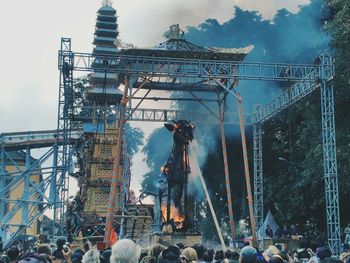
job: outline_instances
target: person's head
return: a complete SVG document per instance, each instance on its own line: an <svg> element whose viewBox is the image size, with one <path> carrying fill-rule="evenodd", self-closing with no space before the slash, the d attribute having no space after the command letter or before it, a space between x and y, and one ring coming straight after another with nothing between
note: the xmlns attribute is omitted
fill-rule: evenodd
<svg viewBox="0 0 350 263"><path fill-rule="evenodd" d="M214 255L207 252L206 252L203 257L203 261L206 262L212 262L214 257Z"/></svg>
<svg viewBox="0 0 350 263"><path fill-rule="evenodd" d="M190 247L188 247L184 249L181 254L180 257L181 262L187 263L191 262L195 261L194 262L198 261L197 253L195 252L197 251Z"/></svg>
<svg viewBox="0 0 350 263"><path fill-rule="evenodd" d="M60 250L64 249L63 248L63 246L66 242L67 241L63 238L58 238L56 241L57 248Z"/></svg>
<svg viewBox="0 0 350 263"><path fill-rule="evenodd" d="M284 263L284 261L282 257L280 255L276 254L274 255L272 255L269 260L268 263Z"/></svg>
<svg viewBox="0 0 350 263"><path fill-rule="evenodd" d="M18 247L17 246L13 246L9 248L6 253L9 261L11 262L18 261L20 252Z"/></svg>
<svg viewBox="0 0 350 263"><path fill-rule="evenodd" d="M42 244L38 247L37 252L39 254L45 254L49 256L51 256L52 255L51 250L51 248L49 244L43 243L45 244Z"/></svg>
<svg viewBox="0 0 350 263"><path fill-rule="evenodd" d="M129 239L124 239L117 241L112 247L112 253L110 259L110 263L137 263L141 253L141 248L133 241Z"/></svg>
<svg viewBox="0 0 350 263"><path fill-rule="evenodd" d="M158 258L161 253L165 248L161 246L157 245L155 246L153 246L151 252L151 256L153 256L157 261L158 259Z"/></svg>
<svg viewBox="0 0 350 263"><path fill-rule="evenodd" d="M222 262L225 258L225 256L223 250L220 250L216 252L214 258L214 262Z"/></svg>
<svg viewBox="0 0 350 263"><path fill-rule="evenodd" d="M241 253L240 251L239 263L256 263L257 261L257 255L256 257L257 251L254 247L250 246L244 246L246 247L242 248Z"/></svg>
<svg viewBox="0 0 350 263"><path fill-rule="evenodd" d="M316 255L320 260L324 260L324 259L332 256L332 254L331 250L327 247L320 247L316 249Z"/></svg>
<svg viewBox="0 0 350 263"><path fill-rule="evenodd" d="M239 258L239 253L235 251L229 250L228 249L225 253L225 257L228 259L233 260L238 260Z"/></svg>
<svg viewBox="0 0 350 263"><path fill-rule="evenodd" d="M158 263L176 263L180 262L180 249L176 246L169 246L168 248L164 249L161 253L158 258Z"/></svg>
<svg viewBox="0 0 350 263"><path fill-rule="evenodd" d="M95 249L90 249L92 250L87 251L84 255L82 259L82 263L100 263L100 256L99 251Z"/></svg>
<svg viewBox="0 0 350 263"><path fill-rule="evenodd" d="M17 262L22 263L51 263L52 261L50 257L46 254L30 253L26 254L25 254L21 260Z"/></svg>
<svg viewBox="0 0 350 263"><path fill-rule="evenodd" d="M83 246L84 252L86 252L90 250L92 246L90 242L91 241L86 241L88 242L85 242Z"/></svg>
<svg viewBox="0 0 350 263"><path fill-rule="evenodd" d="M198 243L196 244L195 244L191 247L195 250L197 254L198 260L203 260L203 258L205 251L204 246Z"/></svg>
<svg viewBox="0 0 350 263"><path fill-rule="evenodd" d="M175 245L180 248L180 250L184 249L184 247L185 247L183 243L180 242Z"/></svg>
<svg viewBox="0 0 350 263"><path fill-rule="evenodd" d="M112 253L111 249L107 249L103 251L100 257L100 259L101 263L108 263L110 262L110 258Z"/></svg>
<svg viewBox="0 0 350 263"><path fill-rule="evenodd" d="M72 263L82 263L82 261L84 253L81 249L79 249L75 250L72 254Z"/></svg>
<svg viewBox="0 0 350 263"><path fill-rule="evenodd" d="M340 254L339 258L342 262L346 263L349 258L350 260L350 252L344 252Z"/></svg>
<svg viewBox="0 0 350 263"><path fill-rule="evenodd" d="M277 247L272 245L270 245L265 251L263 254L263 256L267 262L268 262L270 258L274 255L280 254L279 253L279 251Z"/></svg>

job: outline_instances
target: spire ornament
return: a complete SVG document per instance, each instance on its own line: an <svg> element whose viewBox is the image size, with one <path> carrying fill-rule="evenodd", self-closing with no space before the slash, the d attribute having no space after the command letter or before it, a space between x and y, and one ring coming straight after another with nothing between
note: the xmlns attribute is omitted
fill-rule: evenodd
<svg viewBox="0 0 350 263"><path fill-rule="evenodd" d="M110 6L108 7L112 6L112 1L110 0L103 0L102 2L102 6L107 7L105 6Z"/></svg>

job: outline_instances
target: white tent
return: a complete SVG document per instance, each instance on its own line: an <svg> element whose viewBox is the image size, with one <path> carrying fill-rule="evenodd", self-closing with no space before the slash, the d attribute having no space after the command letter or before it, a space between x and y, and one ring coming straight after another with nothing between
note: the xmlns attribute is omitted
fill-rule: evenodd
<svg viewBox="0 0 350 263"><path fill-rule="evenodd" d="M263 224L262 227L257 230L258 239L261 239L266 238L265 232L267 224L268 225L269 225L273 232L274 234L279 227L274 218L270 210L269 210L267 214Z"/></svg>

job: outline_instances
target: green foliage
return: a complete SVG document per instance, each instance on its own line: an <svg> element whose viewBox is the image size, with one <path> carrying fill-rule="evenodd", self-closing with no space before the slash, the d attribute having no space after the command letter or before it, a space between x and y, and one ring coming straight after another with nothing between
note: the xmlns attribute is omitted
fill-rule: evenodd
<svg viewBox="0 0 350 263"><path fill-rule="evenodd" d="M139 128L132 127L129 123L126 123L124 127L125 135L127 143L127 147L128 153L132 156L138 152L139 147L143 144L144 132Z"/></svg>

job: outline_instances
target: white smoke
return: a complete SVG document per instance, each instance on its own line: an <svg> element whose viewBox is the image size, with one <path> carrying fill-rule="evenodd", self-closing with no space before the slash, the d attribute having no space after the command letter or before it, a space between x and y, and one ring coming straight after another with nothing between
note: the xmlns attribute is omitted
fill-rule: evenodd
<svg viewBox="0 0 350 263"><path fill-rule="evenodd" d="M203 188L200 181L200 176L202 176L202 172L199 163L203 163L205 159L207 154L204 152L206 151L204 146L200 145L196 140L194 140L190 143L189 148L189 156L191 169L191 173L189 174L188 183L189 191L190 191L195 194L194 195L196 201L202 201L204 198L204 193Z"/></svg>

